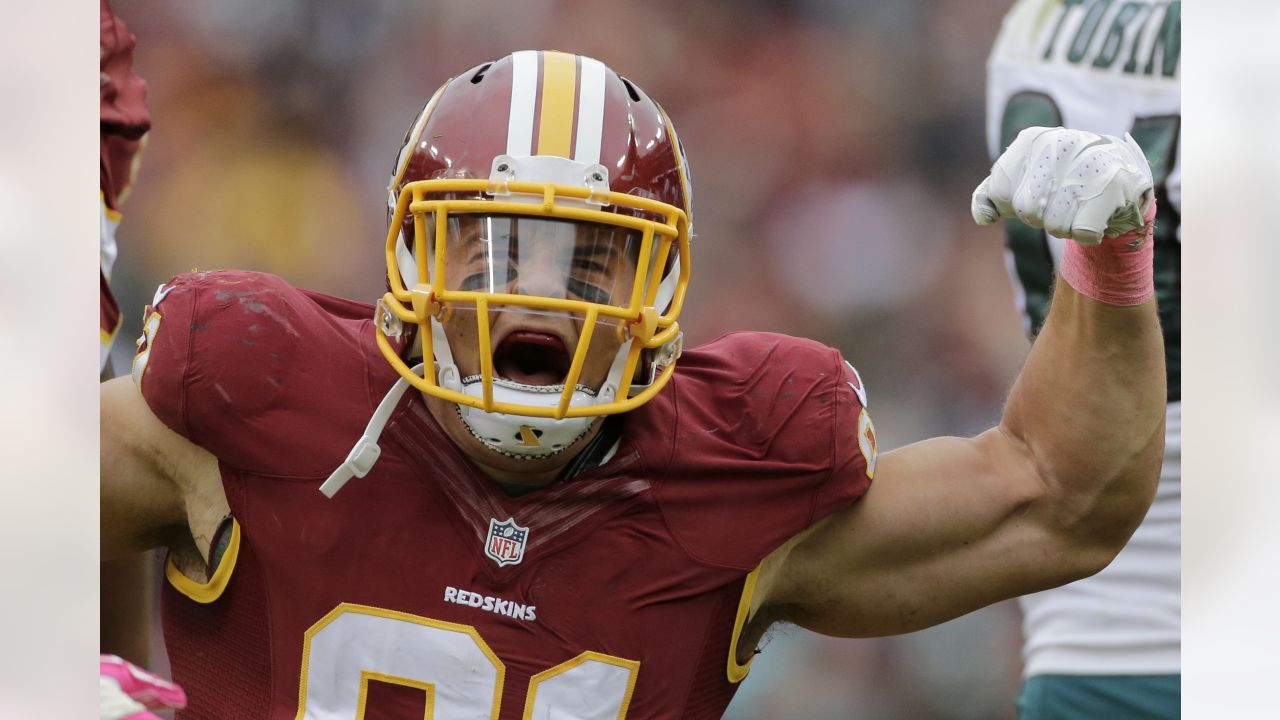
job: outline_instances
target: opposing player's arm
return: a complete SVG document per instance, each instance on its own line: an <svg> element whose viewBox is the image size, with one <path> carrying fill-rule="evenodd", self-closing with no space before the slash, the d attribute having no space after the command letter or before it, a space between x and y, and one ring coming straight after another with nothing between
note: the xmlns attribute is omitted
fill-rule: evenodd
<svg viewBox="0 0 1280 720"><path fill-rule="evenodd" d="M748 643L772 621L784 619L829 635L862 636L901 633L927 627L1002 599L1059 585L1099 571L1109 563L1141 521L1154 494L1162 455L1165 396L1164 359L1154 300L1126 306L1101 303L1059 279L1048 318L1009 397L1000 425L972 439L938 438L908 446L880 457L875 482L860 503L834 514L805 531L767 558L761 571ZM1141 203L1129 188L1107 201L1112 207L1103 213L1086 202L1053 218L1041 216L1057 212L1058 195L1041 202L1018 177L1006 178L1003 200L1015 195L1018 216L1096 244L1119 212L1130 217ZM1060 136L1023 162L1038 173L1040 160L1086 151L1124 153L1097 140ZM1150 189L1149 171L1143 179L1121 178L1121 184ZM1076 177L1074 165L1063 177Z"/></svg>
<svg viewBox="0 0 1280 720"><path fill-rule="evenodd" d="M176 547L190 542L187 507L198 497L199 478L218 477L217 460L213 455L169 429L156 417L131 379L125 376L101 384L101 457L101 550L104 560L156 547Z"/></svg>

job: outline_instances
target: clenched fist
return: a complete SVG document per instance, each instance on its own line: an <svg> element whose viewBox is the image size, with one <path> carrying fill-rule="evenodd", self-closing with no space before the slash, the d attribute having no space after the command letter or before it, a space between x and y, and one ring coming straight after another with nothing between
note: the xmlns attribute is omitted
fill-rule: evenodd
<svg viewBox="0 0 1280 720"><path fill-rule="evenodd" d="M1129 134L1122 138L1063 128L1030 127L1022 131L993 165L990 175L973 192L971 212L978 225L991 225L1000 217L1013 217L1058 237L1070 238L1087 247L1100 243L1103 236L1116 236L1141 228L1154 197L1152 173L1144 154Z"/></svg>

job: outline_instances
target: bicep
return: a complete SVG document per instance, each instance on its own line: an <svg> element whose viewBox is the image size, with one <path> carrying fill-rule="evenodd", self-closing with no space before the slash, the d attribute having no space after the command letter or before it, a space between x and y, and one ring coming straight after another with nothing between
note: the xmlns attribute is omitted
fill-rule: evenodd
<svg viewBox="0 0 1280 720"><path fill-rule="evenodd" d="M772 606L771 615L830 635L869 636L907 632L934 625L999 600L1056 585L1079 573L1046 510L1047 490L1026 447L998 428L971 439L933 438L881 456L876 479L862 501L813 525L768 560L765 604Z"/></svg>
<svg viewBox="0 0 1280 720"><path fill-rule="evenodd" d="M200 472L216 471L217 461L213 456L168 428L156 417L128 375L100 384L100 435L101 551L103 558L110 558L170 544L187 527L183 480Z"/></svg>

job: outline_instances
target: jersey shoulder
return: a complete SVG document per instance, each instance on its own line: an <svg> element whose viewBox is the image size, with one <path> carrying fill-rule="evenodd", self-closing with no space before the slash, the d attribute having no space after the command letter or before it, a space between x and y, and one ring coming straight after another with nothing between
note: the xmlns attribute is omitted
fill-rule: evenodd
<svg viewBox="0 0 1280 720"><path fill-rule="evenodd" d="M674 449L665 479L655 489L663 514L674 535L693 558L711 564L750 570L774 548L822 517L853 502L865 492L874 473L874 438L861 379L838 351L816 342L773 333L734 333L689 352L680 360L671 398L675 430ZM861 424L870 443L859 442Z"/></svg>
<svg viewBox="0 0 1280 720"><path fill-rule="evenodd" d="M223 271L182 274L160 287L146 313L144 329L131 372L149 407L167 426L218 456L224 464L259 473L290 476L325 476L336 466L372 410L371 395L391 384L389 365L369 363L373 352L372 307L295 288L277 276L257 272Z"/></svg>
<svg viewBox="0 0 1280 720"><path fill-rule="evenodd" d="M732 426L736 447L746 455L760 458L780 454L785 457L797 449L787 444L777 445L774 440L797 421L804 422L818 420L828 414L833 407L829 392L834 386L834 377L842 361L838 351L814 341L780 334L759 332L729 333L708 344L686 352L678 365L676 398L682 426L717 428Z"/></svg>

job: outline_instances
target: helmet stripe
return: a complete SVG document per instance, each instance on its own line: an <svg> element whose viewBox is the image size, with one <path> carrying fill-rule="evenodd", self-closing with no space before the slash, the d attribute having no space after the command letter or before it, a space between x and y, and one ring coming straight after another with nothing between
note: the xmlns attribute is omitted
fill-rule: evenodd
<svg viewBox="0 0 1280 720"><path fill-rule="evenodd" d="M671 144L676 156L678 174L684 200L684 208L688 220L692 225L692 195L688 164L681 144L669 117L664 110L659 107L665 127L670 138Z"/></svg>
<svg viewBox="0 0 1280 720"><path fill-rule="evenodd" d="M565 53L550 51L543 53L543 71L542 94L538 126L537 155L548 155L570 158L577 78L577 56Z"/></svg>
<svg viewBox="0 0 1280 720"><path fill-rule="evenodd" d="M511 104L508 121L507 154L518 157L530 156L531 150L538 79L538 53L534 51L518 51L512 54L512 87Z"/></svg>
<svg viewBox="0 0 1280 720"><path fill-rule="evenodd" d="M604 113L606 68L600 61L581 56L581 87L579 91L579 103L575 147L573 159L578 162L592 165L600 162L601 146Z"/></svg>
<svg viewBox="0 0 1280 720"><path fill-rule="evenodd" d="M406 139L405 145L401 149L397 160L395 174L388 185L388 205L393 211L396 205L398 189L402 180L414 147L418 142L422 132L436 104L452 80L450 80L438 88L431 98L423 108Z"/></svg>

